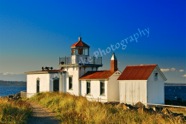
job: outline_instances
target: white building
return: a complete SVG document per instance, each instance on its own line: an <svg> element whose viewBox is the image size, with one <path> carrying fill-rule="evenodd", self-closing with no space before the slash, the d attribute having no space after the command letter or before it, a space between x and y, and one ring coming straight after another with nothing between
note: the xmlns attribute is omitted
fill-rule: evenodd
<svg viewBox="0 0 186 124"><path fill-rule="evenodd" d="M26 90L27 94L27 97L30 97L37 93L42 92L47 92L47 91L51 92L55 91L59 91L59 74L57 74L61 71L59 70L50 70L49 68L47 69L40 70L38 71L34 71L26 72L27 76L27 89L26 87L27 91Z"/></svg>
<svg viewBox="0 0 186 124"><path fill-rule="evenodd" d="M89 48L90 48L87 44L83 42L81 37L79 37L78 42L74 43L71 47L71 57L64 57L59 60L60 67L62 71L60 74L60 83L62 87L60 91L63 92L67 92L78 96L81 95L81 91L82 87L81 86L80 77L89 71L97 71L100 66L101 68L102 64L102 59L101 57L97 57L99 58L89 56Z"/></svg>
<svg viewBox="0 0 186 124"><path fill-rule="evenodd" d="M166 79L166 78L159 68L158 65L141 65L137 66L127 66L122 73L118 79L119 81L119 92L120 102L123 103L134 104L138 102L141 102L145 104L145 105L150 104L164 104L164 82Z"/></svg>
<svg viewBox="0 0 186 124"><path fill-rule="evenodd" d="M81 82L81 95L86 97L87 99L97 101L104 102L119 101L119 83L117 80L121 73L122 72L118 71L117 64L117 60L115 56L115 54L113 54L111 58L110 66L110 70L94 71L90 71L88 72L80 78Z"/></svg>
<svg viewBox="0 0 186 124"><path fill-rule="evenodd" d="M83 42L81 36L76 43L71 46L71 56L67 57L59 58L59 63L60 69L54 70L48 67L42 68L43 70L26 72L27 76L27 97L30 97L39 92L54 92L66 92L75 95L80 96L85 96L87 99L92 100L104 102L119 101L123 103L134 104L140 101L145 104L152 103L164 103L164 81L167 80L157 65L151 65L129 66L126 67L122 74L118 69L117 64L117 60L115 54L112 55L110 62L110 70L103 70L99 71L98 68L102 66L102 57L93 57L89 56L89 46Z"/></svg>
<svg viewBox="0 0 186 124"><path fill-rule="evenodd" d="M92 100L107 101L114 101L119 100L119 94L118 90L119 90L117 78L119 77L120 73L117 69L117 60L114 54L111 58L111 68L110 70L102 71L98 71L98 68L102 66L102 59L101 57L95 58L97 57L90 57L89 54L89 49L90 47L82 41L81 36L78 40L78 42L74 43L71 47L71 57L64 57L59 59L60 70L53 70L49 68L42 68L42 70L36 71L26 72L27 76L27 96L30 97L39 92L53 91L66 92L79 96L80 95L88 97L86 98L91 98ZM86 77L93 75L93 78L88 78Z"/></svg>

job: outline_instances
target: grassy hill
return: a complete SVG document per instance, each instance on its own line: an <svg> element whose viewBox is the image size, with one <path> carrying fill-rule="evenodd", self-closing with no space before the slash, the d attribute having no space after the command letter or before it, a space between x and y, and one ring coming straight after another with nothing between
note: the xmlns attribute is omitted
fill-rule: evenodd
<svg viewBox="0 0 186 124"><path fill-rule="evenodd" d="M185 123L185 121L184 117L177 116L177 117L167 114L153 112L149 112L137 110L128 109L122 104L113 105L111 104L106 104L95 102L91 102L86 100L86 98L82 97L74 96L69 94L61 93L40 93L30 99L33 101L38 103L50 109L58 114L58 118L63 122L68 123L120 123L124 124L127 123L132 124L130 123L136 124L134 123L140 124L138 123L144 124L148 123L149 124L170 123Z"/></svg>
<svg viewBox="0 0 186 124"><path fill-rule="evenodd" d="M93 102L87 101L87 99L83 97L75 96L69 94L63 93L57 93L55 92L51 93L48 92L44 93L39 93L35 96L29 99L23 100L13 100L6 98L0 98L0 123L9 123L22 124L27 123L27 120L30 116L32 112L31 106L29 104L30 101L34 102L46 107L59 115L56 117L62 121L60 122L67 123L110 123L133 124L158 124L163 123L172 124L176 123L177 124L181 124L186 123L185 118L182 114L176 114L179 113L186 113L186 111L183 107L182 109L178 108L168 108L170 109L164 108L160 112L156 112L149 109L144 109L140 108L136 109L129 108L124 104L105 104L97 102Z"/></svg>

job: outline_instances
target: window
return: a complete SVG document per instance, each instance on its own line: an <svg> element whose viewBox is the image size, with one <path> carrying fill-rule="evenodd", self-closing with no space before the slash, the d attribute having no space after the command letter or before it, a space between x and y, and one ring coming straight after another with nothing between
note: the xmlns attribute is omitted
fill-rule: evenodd
<svg viewBox="0 0 186 124"><path fill-rule="evenodd" d="M100 81L100 95L105 95L105 85L104 81Z"/></svg>
<svg viewBox="0 0 186 124"><path fill-rule="evenodd" d="M91 90L91 86L90 81L87 81L86 85L87 87L86 94L90 94Z"/></svg>
<svg viewBox="0 0 186 124"><path fill-rule="evenodd" d="M83 51L84 55L89 55L89 49L87 48L86 47Z"/></svg>
<svg viewBox="0 0 186 124"><path fill-rule="evenodd" d="M78 54L81 55L83 54L83 48L79 48L78 50Z"/></svg>
<svg viewBox="0 0 186 124"><path fill-rule="evenodd" d="M72 77L69 77L69 90L72 89L73 85L72 81Z"/></svg>
<svg viewBox="0 0 186 124"><path fill-rule="evenodd" d="M158 80L158 73L155 73L154 75L154 79L155 81Z"/></svg>
<svg viewBox="0 0 186 124"><path fill-rule="evenodd" d="M71 55L75 55L75 49L71 49Z"/></svg>
<svg viewBox="0 0 186 124"><path fill-rule="evenodd" d="M36 82L36 92L39 93L40 91L40 79L38 78Z"/></svg>

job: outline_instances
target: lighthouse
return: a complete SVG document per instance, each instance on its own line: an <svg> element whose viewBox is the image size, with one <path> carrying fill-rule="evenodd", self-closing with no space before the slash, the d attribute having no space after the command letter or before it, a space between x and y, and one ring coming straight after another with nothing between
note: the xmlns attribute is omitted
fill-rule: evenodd
<svg viewBox="0 0 186 124"><path fill-rule="evenodd" d="M70 47L71 52L71 56L69 57L63 57L59 58L59 65L61 69L60 78L60 91L65 92L67 92L71 93L75 95L79 95L80 93L80 87L81 87L79 79L80 77L89 71L97 71L99 67L102 67L102 58L100 57L91 57L89 53L90 46L84 42L83 43L82 37L78 37L78 41L71 45L71 49Z"/></svg>

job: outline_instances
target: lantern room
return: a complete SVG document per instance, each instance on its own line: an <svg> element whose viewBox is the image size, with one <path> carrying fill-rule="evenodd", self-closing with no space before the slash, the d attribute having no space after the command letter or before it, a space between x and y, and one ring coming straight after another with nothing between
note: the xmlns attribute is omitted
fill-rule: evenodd
<svg viewBox="0 0 186 124"><path fill-rule="evenodd" d="M89 48L90 48L88 44L87 46L87 44L83 42L81 37L79 37L78 40L78 42L74 43L71 47L71 55L82 55L89 56Z"/></svg>

